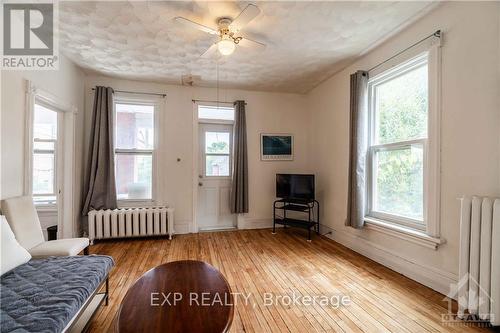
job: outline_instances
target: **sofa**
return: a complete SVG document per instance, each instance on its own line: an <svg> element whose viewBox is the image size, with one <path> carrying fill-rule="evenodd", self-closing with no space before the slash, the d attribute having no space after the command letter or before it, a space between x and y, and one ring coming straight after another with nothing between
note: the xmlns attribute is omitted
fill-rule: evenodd
<svg viewBox="0 0 500 333"><path fill-rule="evenodd" d="M94 311L103 303L108 304L108 275L115 263L110 256L97 255L75 256L55 256L39 259L33 259L29 253L17 242L5 218L0 215L1 233L1 250L0 305L0 332L70 332L83 330L86 323L81 322L82 314L87 311Z"/></svg>

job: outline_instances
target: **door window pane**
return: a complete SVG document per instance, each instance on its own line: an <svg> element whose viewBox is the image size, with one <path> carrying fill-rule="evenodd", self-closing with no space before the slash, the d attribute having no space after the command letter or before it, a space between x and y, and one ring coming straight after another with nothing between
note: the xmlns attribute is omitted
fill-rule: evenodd
<svg viewBox="0 0 500 333"><path fill-rule="evenodd" d="M121 104L117 103L115 106L116 110L116 148L121 149L154 149L154 105L145 105Z"/></svg>
<svg viewBox="0 0 500 333"><path fill-rule="evenodd" d="M373 201L373 207L375 211L402 216L418 220L423 221L423 147L415 145L410 147L392 150L381 151L375 152L374 161L375 188Z"/></svg>
<svg viewBox="0 0 500 333"><path fill-rule="evenodd" d="M53 153L35 153L33 156L33 194L54 194L55 161L55 157Z"/></svg>
<svg viewBox="0 0 500 333"><path fill-rule="evenodd" d="M234 108L228 107L205 106L199 106L198 109L198 115L199 119L225 120L228 120L233 121L234 119Z"/></svg>
<svg viewBox="0 0 500 333"><path fill-rule="evenodd" d="M116 154L116 176L117 195L118 199L152 199L152 154L148 154L144 155L140 154Z"/></svg>
<svg viewBox="0 0 500 333"><path fill-rule="evenodd" d="M230 160L228 155L223 155L219 156L215 155L206 155L206 176L229 176L229 160Z"/></svg>
<svg viewBox="0 0 500 333"><path fill-rule="evenodd" d="M375 98L376 136L376 143L381 144L427 137L428 92L428 66L426 64L385 82L377 85L374 90Z"/></svg>
<svg viewBox="0 0 500 333"><path fill-rule="evenodd" d="M35 139L51 139L55 140L57 137L57 112L49 109L39 104L35 104L34 109L34 123L33 134Z"/></svg>
<svg viewBox="0 0 500 333"><path fill-rule="evenodd" d="M230 150L230 133L226 132L205 132L205 150L207 154L229 154Z"/></svg>

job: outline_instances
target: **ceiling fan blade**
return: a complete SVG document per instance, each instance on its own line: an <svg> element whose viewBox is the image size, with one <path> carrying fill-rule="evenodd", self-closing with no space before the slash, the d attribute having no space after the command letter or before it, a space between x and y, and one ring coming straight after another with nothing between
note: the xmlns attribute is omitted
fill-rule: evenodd
<svg viewBox="0 0 500 333"><path fill-rule="evenodd" d="M204 53L199 56L202 58L215 58L215 56L217 53L217 43L215 43L211 45Z"/></svg>
<svg viewBox="0 0 500 333"><path fill-rule="evenodd" d="M202 25L183 17L175 17L175 21L189 27L200 30L213 35L218 35L217 31L209 27Z"/></svg>
<svg viewBox="0 0 500 333"><path fill-rule="evenodd" d="M238 45L243 47L246 48L252 48L262 50L266 48L266 44L246 38L247 37L241 37L243 38L239 41Z"/></svg>
<svg viewBox="0 0 500 333"><path fill-rule="evenodd" d="M249 4L238 16L229 26L230 30L235 33L239 31L243 28L252 20L260 14L260 9L256 6L252 4Z"/></svg>

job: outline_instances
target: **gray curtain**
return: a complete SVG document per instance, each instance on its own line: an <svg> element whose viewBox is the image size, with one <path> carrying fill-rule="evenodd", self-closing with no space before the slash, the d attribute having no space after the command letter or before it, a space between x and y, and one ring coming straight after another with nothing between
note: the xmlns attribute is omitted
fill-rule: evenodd
<svg viewBox="0 0 500 333"><path fill-rule="evenodd" d="M117 206L116 189L115 185L114 137L113 133L114 129L113 124L113 88L98 86L95 89L92 121L90 131L90 147L89 149L86 179L84 185L84 200L82 214L84 217L91 209L115 209Z"/></svg>
<svg viewBox="0 0 500 333"><path fill-rule="evenodd" d="M366 157L368 142L368 73L364 71L358 71L350 76L350 136L349 159L348 198L348 204L346 225L355 228L362 228L364 224L365 205L366 197L365 193L366 167Z"/></svg>
<svg viewBox="0 0 500 333"><path fill-rule="evenodd" d="M233 141L233 154L232 183L232 187L230 199L230 205L231 213L248 213L248 170L247 147L246 122L245 108L246 102L239 100L234 103L235 107L235 119Z"/></svg>

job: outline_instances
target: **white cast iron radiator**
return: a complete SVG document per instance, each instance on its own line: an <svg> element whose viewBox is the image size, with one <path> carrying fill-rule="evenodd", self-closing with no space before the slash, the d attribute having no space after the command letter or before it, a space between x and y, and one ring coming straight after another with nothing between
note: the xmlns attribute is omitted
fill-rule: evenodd
<svg viewBox="0 0 500 333"><path fill-rule="evenodd" d="M93 210L88 213L89 235L89 240L99 239L133 237L141 237L163 235L168 235L170 240L174 232L173 228L174 222L174 209L163 207L153 207L149 208L126 208L111 210Z"/></svg>
<svg viewBox="0 0 500 333"><path fill-rule="evenodd" d="M461 200L460 240L459 261L459 281L457 290L458 316L463 317L466 312L473 315L478 315L481 319L489 321L494 325L500 325L500 199L474 196L470 197L465 196Z"/></svg>

